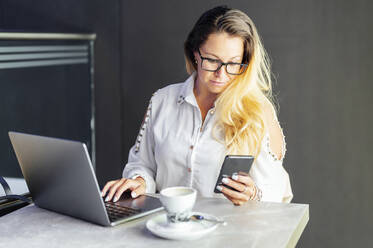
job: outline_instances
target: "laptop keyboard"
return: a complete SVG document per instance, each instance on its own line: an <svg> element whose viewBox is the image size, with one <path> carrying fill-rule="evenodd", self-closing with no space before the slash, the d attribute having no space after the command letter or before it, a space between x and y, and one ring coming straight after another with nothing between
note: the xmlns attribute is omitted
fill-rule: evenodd
<svg viewBox="0 0 373 248"><path fill-rule="evenodd" d="M120 219L137 214L141 212L140 210L126 207L120 205L113 202L105 202L105 206L109 216L110 221L113 222Z"/></svg>

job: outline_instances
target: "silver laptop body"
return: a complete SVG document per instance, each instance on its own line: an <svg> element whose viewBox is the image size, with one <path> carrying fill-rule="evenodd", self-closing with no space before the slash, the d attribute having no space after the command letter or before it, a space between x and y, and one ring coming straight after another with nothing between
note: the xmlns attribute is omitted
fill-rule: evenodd
<svg viewBox="0 0 373 248"><path fill-rule="evenodd" d="M124 217L113 216L111 211L109 215L102 197L86 146L84 143L73 141L27 134L15 132L9 132L9 136L26 182L36 206L106 226L112 226L137 218L150 214L163 209L159 199L151 196L143 195L133 200L128 194L115 203L111 203L111 207L119 207L123 209L131 209L130 214Z"/></svg>

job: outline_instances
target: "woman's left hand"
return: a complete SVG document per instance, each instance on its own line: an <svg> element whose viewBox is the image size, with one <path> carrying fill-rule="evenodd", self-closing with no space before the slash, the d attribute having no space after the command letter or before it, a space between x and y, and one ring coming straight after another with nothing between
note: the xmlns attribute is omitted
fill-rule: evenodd
<svg viewBox="0 0 373 248"><path fill-rule="evenodd" d="M253 199L257 192L256 193L256 188L255 183L249 175L245 173L240 172L240 173L236 174L238 173L233 174L231 178L225 177L222 181L223 185L219 186L218 185L218 190L220 190L224 195L227 198L235 205L242 205L248 201L248 200ZM229 186L234 189L236 190L234 190L230 189L224 186L225 185Z"/></svg>

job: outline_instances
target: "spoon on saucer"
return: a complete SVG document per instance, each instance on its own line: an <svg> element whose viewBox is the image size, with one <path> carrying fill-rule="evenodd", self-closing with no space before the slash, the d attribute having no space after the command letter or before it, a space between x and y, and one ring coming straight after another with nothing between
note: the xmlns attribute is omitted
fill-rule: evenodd
<svg viewBox="0 0 373 248"><path fill-rule="evenodd" d="M207 218L202 215L197 214L193 214L195 215L190 216L190 219L196 221L204 220L207 221L216 223L221 224L225 226L227 223L226 221L215 219Z"/></svg>

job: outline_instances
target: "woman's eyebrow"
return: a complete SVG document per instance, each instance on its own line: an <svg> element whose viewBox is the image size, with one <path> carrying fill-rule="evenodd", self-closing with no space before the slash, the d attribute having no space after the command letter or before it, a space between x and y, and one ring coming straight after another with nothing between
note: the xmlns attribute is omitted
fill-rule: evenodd
<svg viewBox="0 0 373 248"><path fill-rule="evenodd" d="M202 51L208 55L214 56L215 57L222 61L217 55L207 52ZM239 55L233 57L231 57L230 60L234 59L235 58L241 58L241 56Z"/></svg>

